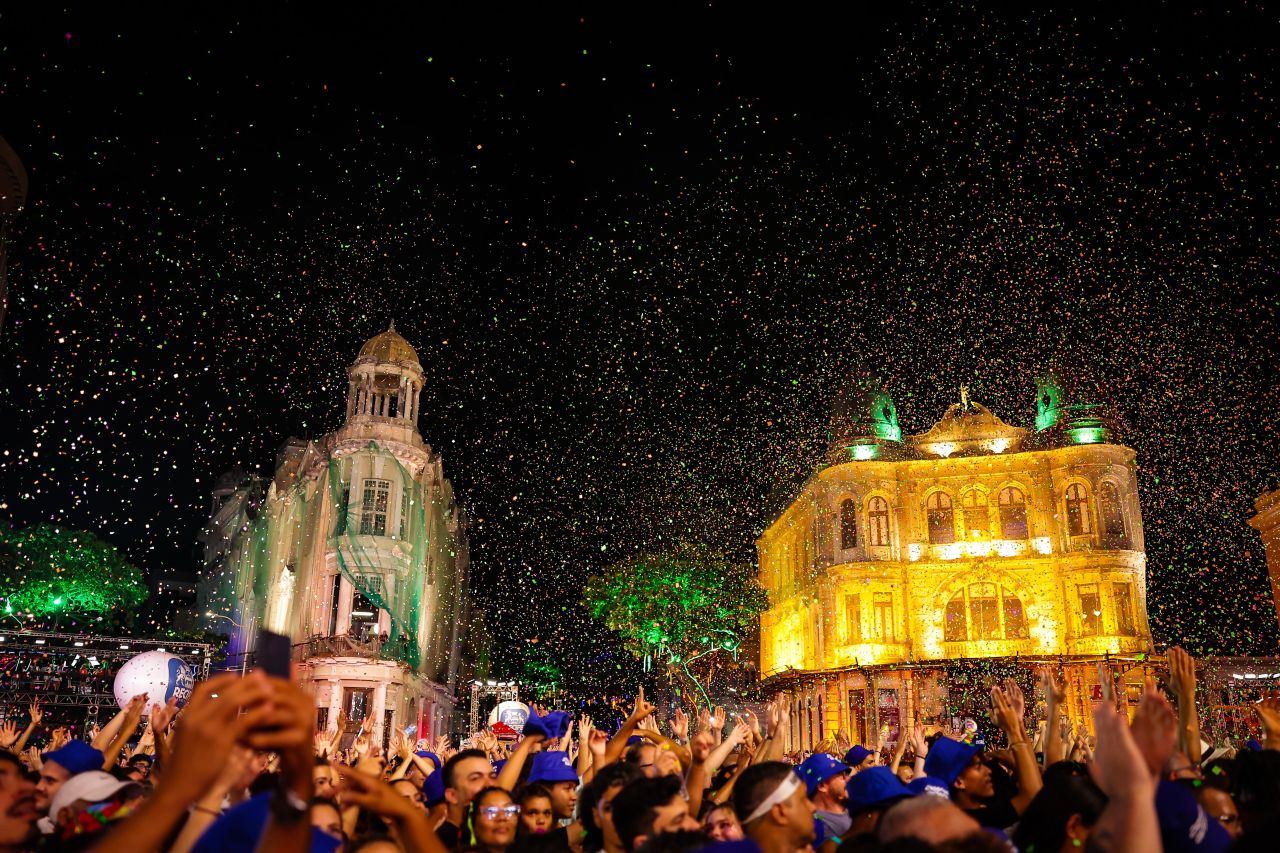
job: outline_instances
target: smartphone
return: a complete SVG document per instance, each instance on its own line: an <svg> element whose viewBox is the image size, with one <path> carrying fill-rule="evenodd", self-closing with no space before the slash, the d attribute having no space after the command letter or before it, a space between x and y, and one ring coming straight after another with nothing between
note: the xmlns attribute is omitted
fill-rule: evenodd
<svg viewBox="0 0 1280 853"><path fill-rule="evenodd" d="M289 637L262 629L259 633L255 655L256 662L268 675L286 679L290 678L291 644Z"/></svg>

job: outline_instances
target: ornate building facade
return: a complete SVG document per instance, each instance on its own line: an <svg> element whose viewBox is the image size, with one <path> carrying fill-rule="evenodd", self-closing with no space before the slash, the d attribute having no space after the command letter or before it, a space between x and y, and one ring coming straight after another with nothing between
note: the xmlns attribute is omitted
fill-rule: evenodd
<svg viewBox="0 0 1280 853"><path fill-rule="evenodd" d="M231 661L249 656L259 627L291 636L301 678L315 693L322 726L344 709L352 729L368 715L374 718L374 735L385 743L393 730L414 726L420 738L449 732L468 619L468 548L464 521L438 453L425 443L417 427L425 377L414 348L391 327L365 343L349 370L345 422L341 428L316 440L290 439L281 449L271 481L234 473L221 478L214 495L213 515L203 535L206 563L198 600L214 631L232 626Z"/></svg>
<svg viewBox="0 0 1280 853"><path fill-rule="evenodd" d="M1265 492L1255 500L1256 514L1249 522L1261 535L1266 557L1273 599L1276 606L1277 618L1280 619L1280 489Z"/></svg>
<svg viewBox="0 0 1280 853"><path fill-rule="evenodd" d="M1150 651L1143 531L1132 450L1116 442L1109 422L1084 406L1063 406L1057 387L1044 381L1038 389L1036 423L1031 430L1007 424L967 394L924 434L903 437L893 402L884 392L843 397L833 414L826 466L815 472L757 540L761 581L771 601L761 620L761 675L769 692L785 694L792 706L794 747L810 747L840 730L871 744L884 726L894 740L901 728L919 720L945 728L984 713L987 686L996 675L1020 673L1024 678L1038 662L1060 668L1068 686L1067 714L1082 721L1099 688L1096 661L1105 662L1135 697L1140 689L1144 658Z"/></svg>

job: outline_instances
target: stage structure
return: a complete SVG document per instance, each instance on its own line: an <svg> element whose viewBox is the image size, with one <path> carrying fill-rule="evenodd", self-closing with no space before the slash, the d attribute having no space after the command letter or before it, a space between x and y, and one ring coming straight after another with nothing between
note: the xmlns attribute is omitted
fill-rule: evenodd
<svg viewBox="0 0 1280 853"><path fill-rule="evenodd" d="M164 651L181 658L200 682L209 676L213 647L207 644L173 640L141 640L133 638L24 631L0 633L0 719L17 721L21 729L26 723L29 704L38 701L45 710L45 730L64 725L73 728L78 734L94 723L106 724L119 710L113 695L113 685L116 673L126 662L146 651Z"/></svg>
<svg viewBox="0 0 1280 853"><path fill-rule="evenodd" d="M931 430L903 437L894 402L884 391L857 391L843 395L833 411L826 462L758 538L759 578L770 594L769 609L761 616L761 674L766 692L786 698L793 714L792 748L809 748L842 730L856 741L873 744L885 726L891 743L916 720L944 728L985 717L991 680L1012 674L1030 688L1035 665L1046 662L1058 669L1067 686L1066 714L1086 722L1090 702L1101 694L1096 663L1100 661L1135 702L1153 651L1147 615L1146 558L1133 451L1119 442L1114 422L1093 405L1065 405L1055 382L1038 382L1035 424L1029 429L1008 424L969 396L967 387Z"/></svg>
<svg viewBox="0 0 1280 853"><path fill-rule="evenodd" d="M421 437L416 424L424 397L425 376L416 351L392 326L365 343L348 371L345 423L337 430L313 440L289 439L280 450L271 480L236 472L218 480L211 521L202 535L206 562L196 600L211 629L233 632L228 661L250 661L257 633L263 628L291 636L302 681L315 695L322 728L345 710L351 733L367 716L374 716L373 736L386 747L396 727L424 738L449 732L454 712L456 684L469 622L468 572L469 558L465 519L443 470L443 460Z"/></svg>

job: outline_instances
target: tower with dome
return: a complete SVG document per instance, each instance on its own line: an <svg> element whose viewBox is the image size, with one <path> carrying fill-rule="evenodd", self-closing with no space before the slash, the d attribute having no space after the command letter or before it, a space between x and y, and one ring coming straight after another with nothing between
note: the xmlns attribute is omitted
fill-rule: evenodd
<svg viewBox="0 0 1280 853"><path fill-rule="evenodd" d="M761 674L766 691L783 700L792 711L792 749L809 749L840 732L871 745L887 726L891 740L916 721L948 730L968 717L984 719L990 681L1010 674L1030 683L1036 665L1057 668L1067 688L1066 715L1087 724L1090 701L1100 696L1099 663L1137 700L1152 643L1148 622L1144 538L1133 451L1118 441L1113 423L1094 406L1065 403L1055 382L1038 382L1035 423L1027 428L1009 424L960 389L960 399L925 433L903 436L891 396L882 389L850 389L834 405L825 460L757 539L760 581L769 592L769 606L761 618Z"/></svg>
<svg viewBox="0 0 1280 853"><path fill-rule="evenodd" d="M371 717L374 741L387 744L393 731L413 728L419 738L449 732L469 613L466 519L457 504L441 458L418 432L417 421L423 402L424 374L417 352L392 325L366 342L347 371L345 419L340 428L315 440L290 438L280 450L269 482L241 473L218 480L212 516L202 536L206 558L199 599L211 630L232 631L232 661L249 656L261 627L291 636L300 677L315 693L321 727L331 727L343 711L350 731Z"/></svg>

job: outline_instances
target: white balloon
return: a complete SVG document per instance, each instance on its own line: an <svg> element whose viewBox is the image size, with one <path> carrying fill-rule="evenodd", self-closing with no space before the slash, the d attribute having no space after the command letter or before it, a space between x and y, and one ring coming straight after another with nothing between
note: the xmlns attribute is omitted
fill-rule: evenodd
<svg viewBox="0 0 1280 853"><path fill-rule="evenodd" d="M151 704L165 705L171 697L176 697L178 707L182 707L190 696L194 685L194 672L177 656L163 651L149 651L131 658L117 673L114 680L114 698L121 709L125 708L133 697L143 693L149 694L144 715L149 714Z"/></svg>

